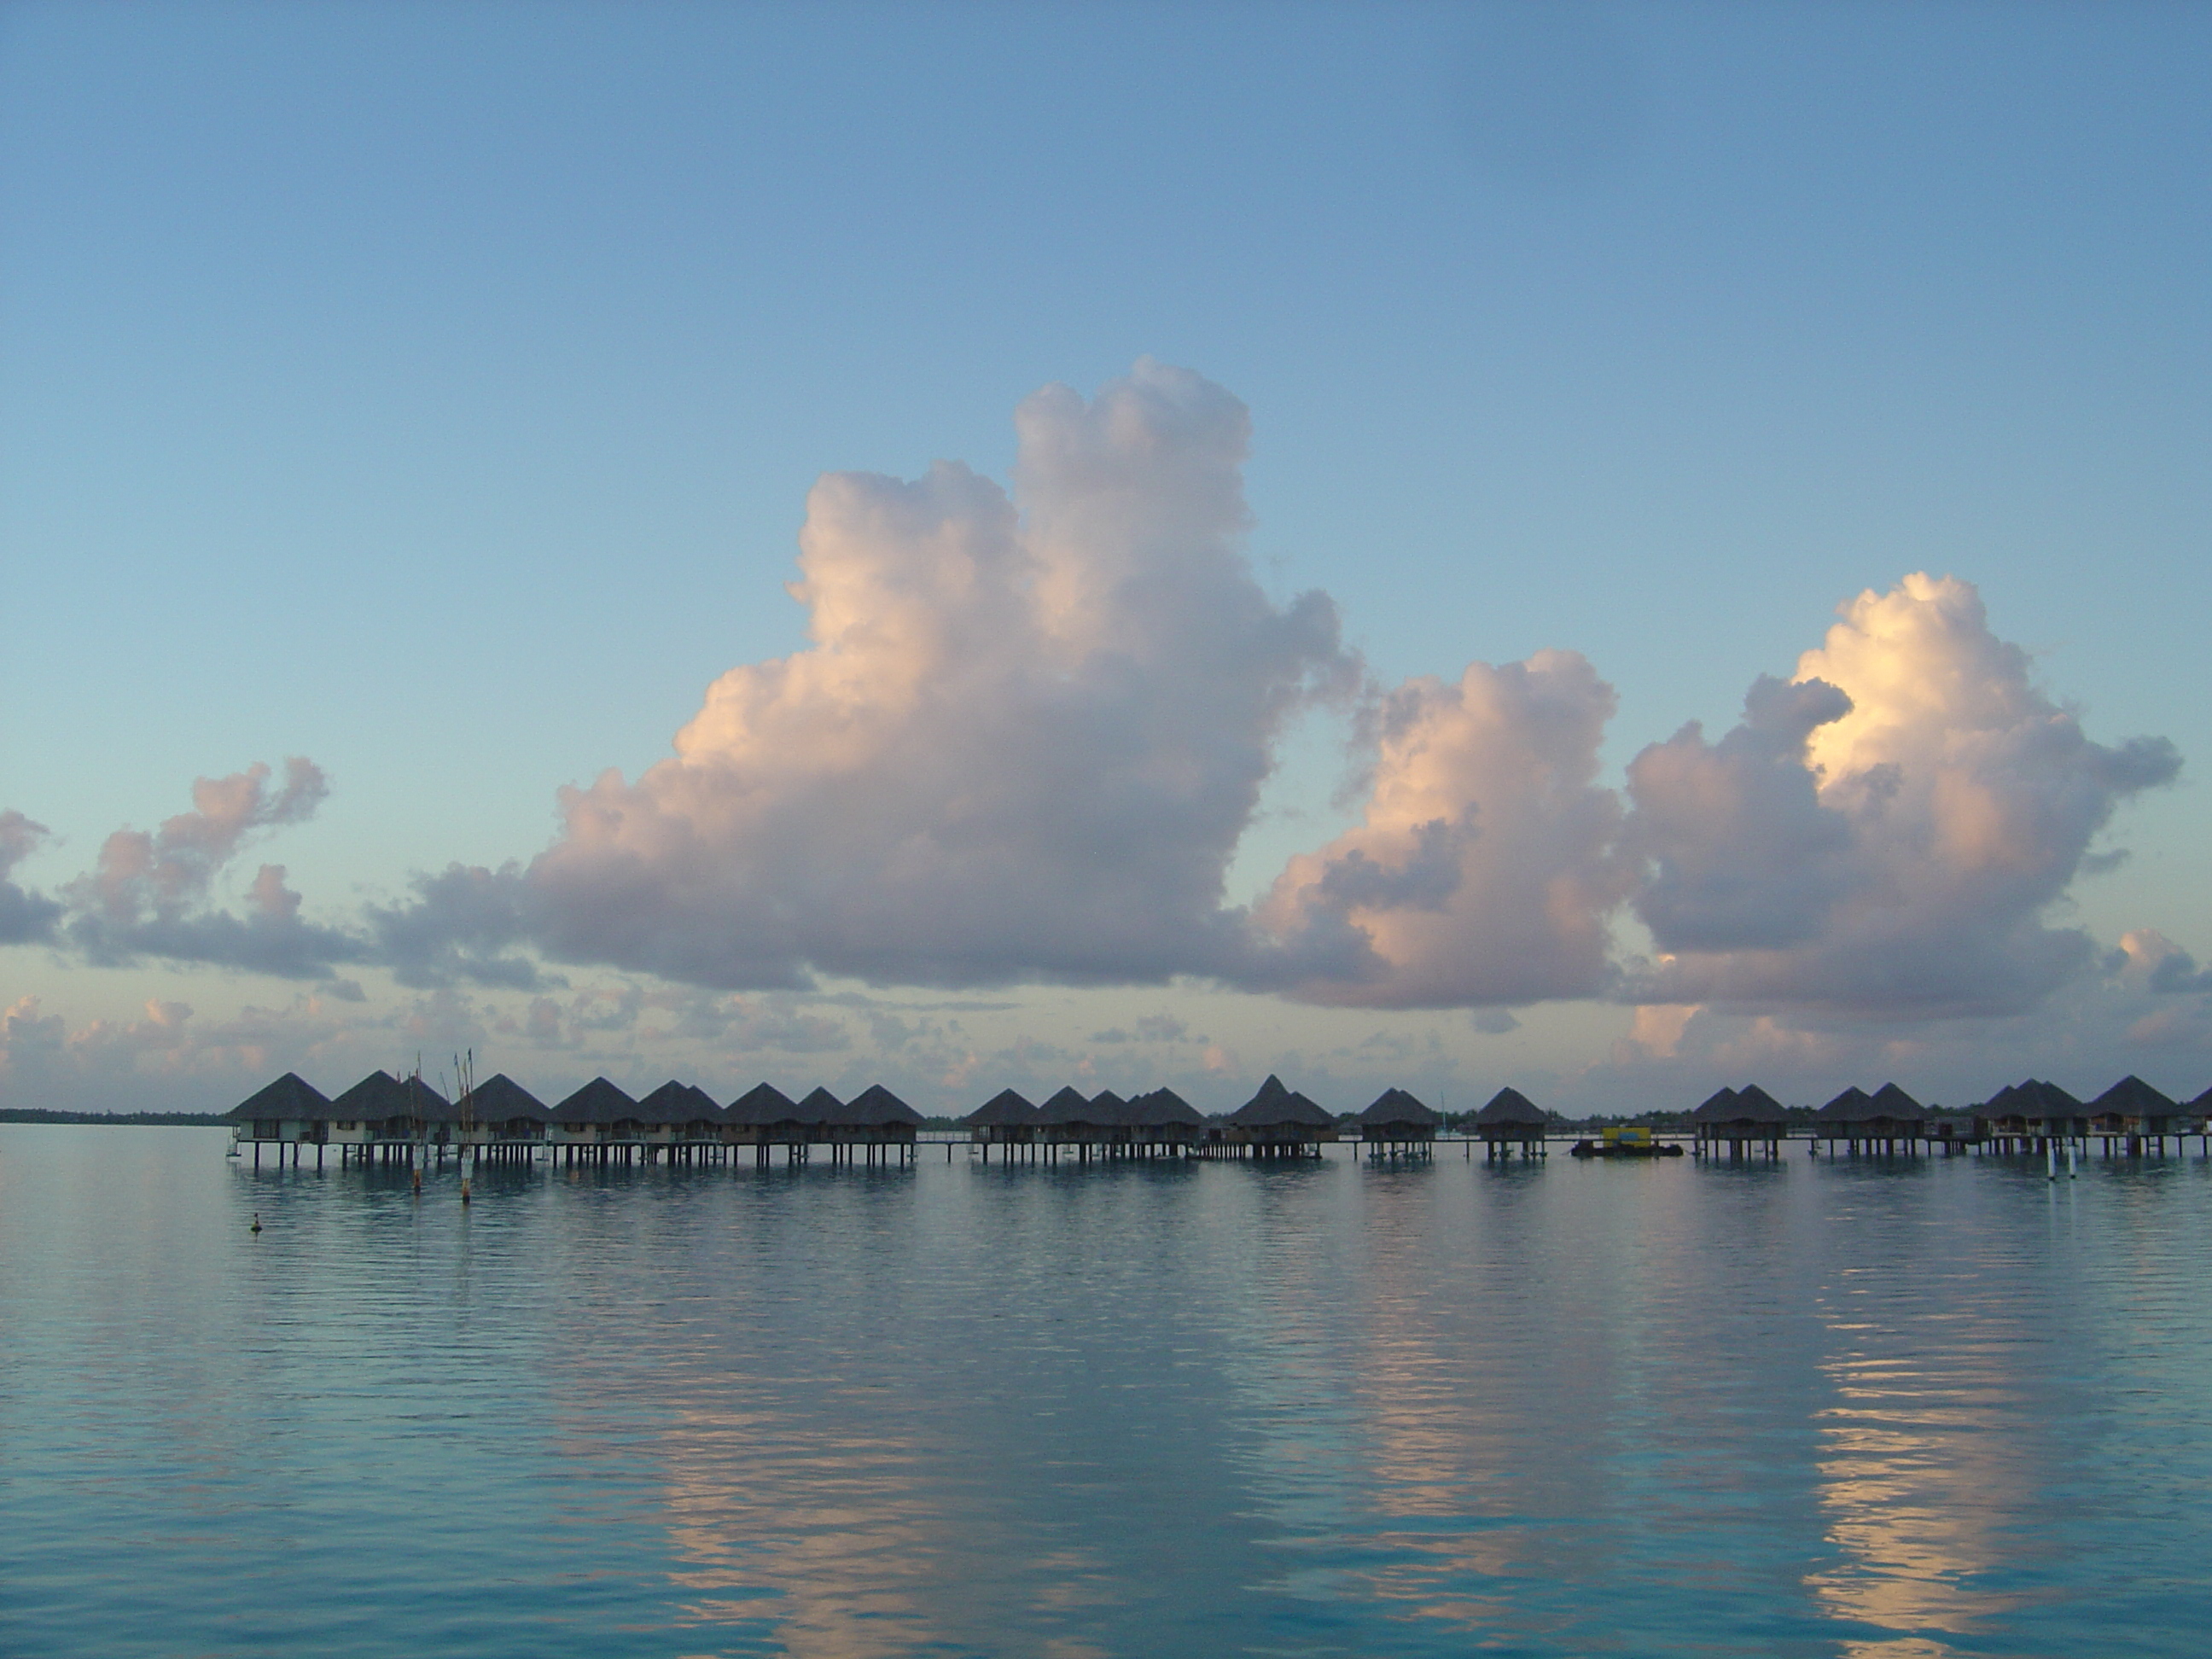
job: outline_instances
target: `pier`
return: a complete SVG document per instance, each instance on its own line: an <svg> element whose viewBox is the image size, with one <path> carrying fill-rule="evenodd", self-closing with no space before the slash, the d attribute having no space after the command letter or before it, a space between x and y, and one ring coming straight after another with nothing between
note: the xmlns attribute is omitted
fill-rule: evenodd
<svg viewBox="0 0 2212 1659"><path fill-rule="evenodd" d="M844 1102L819 1086L796 1101L764 1081L722 1106L698 1085L672 1079L637 1100L602 1076L549 1107L504 1073L461 1088L451 1100L417 1074L403 1079L378 1070L331 1098L288 1072L227 1113L237 1155L281 1164L433 1166L447 1161L576 1166L754 1164L807 1165L911 1166L926 1146L988 1163L1105 1164L1158 1159L1311 1160L1347 1140L1373 1163L1430 1158L1440 1144L1483 1148L1486 1162L1545 1158L1552 1140L1578 1141L1620 1121L1568 1123L1508 1086L1456 1125L1405 1091L1390 1088L1359 1113L1334 1114L1272 1075L1235 1111L1208 1117L1167 1087L1128 1097L1063 1088L1040 1105L1005 1089L945 1129L929 1131L921 1113L879 1084ZM1710 1158L1779 1158L1787 1142L1803 1140L1809 1154L1851 1158L2008 1154L2046 1160L2181 1155L2212 1156L2212 1088L2182 1104L2131 1075L2086 1103L2046 1080L2024 1079L1961 1111L1923 1106L1896 1083L1846 1090L1817 1110L1784 1108L1757 1085L1723 1089L1692 1109L1632 1120L1643 1140Z"/></svg>

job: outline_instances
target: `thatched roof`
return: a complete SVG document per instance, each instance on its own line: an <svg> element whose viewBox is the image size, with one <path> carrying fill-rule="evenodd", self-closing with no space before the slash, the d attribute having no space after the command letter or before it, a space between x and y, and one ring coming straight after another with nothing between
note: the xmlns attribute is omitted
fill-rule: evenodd
<svg viewBox="0 0 2212 1659"><path fill-rule="evenodd" d="M1477 1126L1546 1125L1548 1121L1547 1115L1518 1091L1509 1086L1501 1089L1476 1115Z"/></svg>
<svg viewBox="0 0 2212 1659"><path fill-rule="evenodd" d="M1031 1127L1038 1121L1038 1109L1016 1091L1006 1088L959 1121L969 1127Z"/></svg>
<svg viewBox="0 0 2212 1659"><path fill-rule="evenodd" d="M1229 1115L1228 1122L1242 1127L1255 1128L1289 1126L1334 1129L1336 1117L1302 1094L1289 1091L1275 1075L1270 1074L1252 1099Z"/></svg>
<svg viewBox="0 0 2212 1659"><path fill-rule="evenodd" d="M233 1121L325 1121L333 1116L331 1101L295 1073L289 1072L256 1092L225 1115Z"/></svg>
<svg viewBox="0 0 2212 1659"><path fill-rule="evenodd" d="M1923 1121L1928 1115L1927 1109L1894 1082L1887 1082L1873 1096L1870 1103L1875 1118L1896 1121Z"/></svg>
<svg viewBox="0 0 2212 1659"><path fill-rule="evenodd" d="M1872 1097L1853 1085L1820 1109L1818 1116L1825 1121L1861 1121L1876 1115L1870 1110Z"/></svg>
<svg viewBox="0 0 2212 1659"><path fill-rule="evenodd" d="M638 1119L638 1103L602 1075L591 1081L551 1109L550 1121L562 1124L605 1125Z"/></svg>
<svg viewBox="0 0 2212 1659"><path fill-rule="evenodd" d="M844 1105L825 1087L817 1086L800 1100L794 1108L794 1121L807 1125L831 1124L838 1121Z"/></svg>
<svg viewBox="0 0 2212 1659"><path fill-rule="evenodd" d="M1182 1126L1194 1127L1202 1126L1206 1119L1172 1089L1163 1087L1133 1097L1127 1104L1127 1121L1139 1127Z"/></svg>
<svg viewBox="0 0 2212 1659"><path fill-rule="evenodd" d="M2046 1122L2066 1121L2082 1116L2086 1110L2080 1101L2053 1083L2030 1079L2002 1089L1972 1113L1977 1119L1986 1121L2016 1116L2024 1120Z"/></svg>
<svg viewBox="0 0 2212 1659"><path fill-rule="evenodd" d="M1038 1123L1056 1126L1096 1124L1098 1121L1092 1114L1090 1101L1070 1085L1059 1090L1038 1108Z"/></svg>
<svg viewBox="0 0 2212 1659"><path fill-rule="evenodd" d="M1787 1111L1783 1105L1758 1085L1753 1083L1736 1091L1739 1112L1738 1121L1780 1124L1788 1122Z"/></svg>
<svg viewBox="0 0 2212 1659"><path fill-rule="evenodd" d="M341 1121L385 1122L410 1115L409 1097L396 1079L379 1069L368 1075L331 1101L331 1117Z"/></svg>
<svg viewBox="0 0 2212 1659"><path fill-rule="evenodd" d="M2188 1113L2197 1115L2212 1115L2212 1088L2208 1088L2205 1091L2187 1103L2185 1109Z"/></svg>
<svg viewBox="0 0 2212 1659"><path fill-rule="evenodd" d="M1735 1089L1723 1087L1710 1097L1691 1113L1693 1122L1731 1122L1739 1121L1739 1097Z"/></svg>
<svg viewBox="0 0 2212 1659"><path fill-rule="evenodd" d="M1442 1122L1440 1115L1403 1089L1391 1087L1376 1098L1356 1120L1361 1126L1373 1127L1398 1125L1433 1129Z"/></svg>
<svg viewBox="0 0 2212 1659"><path fill-rule="evenodd" d="M471 1111L479 1122L497 1124L526 1120L542 1122L549 1120L549 1109L502 1073L475 1086L468 1097Z"/></svg>
<svg viewBox="0 0 2212 1659"><path fill-rule="evenodd" d="M1091 1098L1090 1104L1091 1115L1089 1121L1105 1125L1128 1125L1132 1121L1129 1115L1129 1102L1110 1089L1102 1091Z"/></svg>
<svg viewBox="0 0 2212 1659"><path fill-rule="evenodd" d="M835 1121L855 1127L878 1127L895 1126L920 1127L923 1121L921 1115L882 1085L872 1085L843 1106Z"/></svg>
<svg viewBox="0 0 2212 1659"><path fill-rule="evenodd" d="M2088 1104L2086 1111L2092 1115L2112 1115L2151 1120L2168 1118L2178 1115L2180 1109L2176 1102L2131 1073L2117 1083Z"/></svg>
<svg viewBox="0 0 2212 1659"><path fill-rule="evenodd" d="M764 1081L731 1103L725 1111L725 1121L734 1125L754 1126L798 1121L796 1103L772 1085Z"/></svg>
<svg viewBox="0 0 2212 1659"><path fill-rule="evenodd" d="M698 1121L717 1121L721 1118L720 1109L708 1099L702 1109L700 1103L704 1097L690 1086L672 1079L638 1100L635 1117L641 1124L671 1126L688 1124Z"/></svg>

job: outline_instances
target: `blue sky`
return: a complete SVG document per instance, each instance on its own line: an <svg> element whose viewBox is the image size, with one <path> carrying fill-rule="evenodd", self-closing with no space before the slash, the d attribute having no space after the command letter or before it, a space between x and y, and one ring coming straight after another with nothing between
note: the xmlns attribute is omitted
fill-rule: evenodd
<svg viewBox="0 0 2212 1659"><path fill-rule="evenodd" d="M556 837L555 790L660 761L717 675L802 647L807 613L783 592L816 476L847 469L915 478L940 458L1008 477L1018 404L1051 381L1092 397L1144 356L1196 371L1249 408L1252 566L1270 597L1325 590L1376 686L1570 648L1617 690L1605 779L1690 719L1724 732L1756 674L1790 675L1848 599L1920 570L1962 577L2093 739L2170 738L2183 769L2116 807L2117 871L2075 875L2049 915L2112 950L2134 928L2212 955L2212 869L2193 773L2212 745L2208 487L2212 19L2185 6L1172 7L212 6L15 6L0 14L0 799L50 830L14 879L55 895L90 868L106 836L185 810L192 779L310 756L333 786L312 817L264 836L210 890L221 905L268 859L329 924L404 896L411 872L530 860ZM1619 996L1530 1001L1504 1033L1496 1008L1349 1013L1182 981L1173 989L995 989L994 1010L908 1007L933 995L840 981L778 1001L778 1018L820 1020L821 1066L956 1097L1026 1042L1059 1066L1130 1065L1200 1091L1284 1063L1359 1091L1381 1073L1347 1055L1376 1038L1434 1088L1528 1078L1576 1099L1692 1086L1728 1055L1670 1055L1682 1073L1589 1073L1633 1017ZM7 1096L220 1098L262 1054L243 1038L77 1040L149 1024L148 1002L188 1004L195 1032L315 995L315 987L143 953L116 966L40 941L0 948L0 1002L64 1021L77 1060L14 1061ZM358 1001L300 1018L297 1051L331 1067L465 1036L549 1087L587 1064L798 1078L810 1061L723 1041L653 1049L635 1024L534 1053L489 988L399 987L370 965ZM1231 899L1258 898L1286 859L1342 831L1340 706L1294 725L1233 866ZM2007 1029L1917 1025L1820 1017L1820 1054L1772 1060L1809 1090L1893 1060L1942 1092L2008 1079ZM2130 1008L2087 1020L2052 1065L2133 1068L2192 1093L2212 1079L2203 1014ZM678 994L620 963L568 965L556 1001ZM1159 1049L1091 1039L1149 1017L1221 1040Z"/></svg>

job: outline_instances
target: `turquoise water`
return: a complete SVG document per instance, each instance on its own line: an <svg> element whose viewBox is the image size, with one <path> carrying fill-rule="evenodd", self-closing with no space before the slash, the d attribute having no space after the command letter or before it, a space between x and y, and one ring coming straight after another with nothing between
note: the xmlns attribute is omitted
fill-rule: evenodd
<svg viewBox="0 0 2212 1659"><path fill-rule="evenodd" d="M414 1198L403 1174L240 1169L216 1131L5 1126L0 1139L0 1645L6 1655L2196 1655L2212 1615L2212 1316L2201 1277L2212 1169L2198 1158L2088 1165L2070 1182L2000 1159L1485 1166L1450 1151L1426 1166L1012 1168L932 1158L904 1173L837 1168L486 1173L465 1212L449 1166Z"/></svg>

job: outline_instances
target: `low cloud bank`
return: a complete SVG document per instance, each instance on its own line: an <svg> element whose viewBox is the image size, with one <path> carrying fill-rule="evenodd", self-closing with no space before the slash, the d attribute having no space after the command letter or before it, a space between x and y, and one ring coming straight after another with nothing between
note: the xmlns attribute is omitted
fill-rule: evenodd
<svg viewBox="0 0 2212 1659"><path fill-rule="evenodd" d="M827 474L811 492L793 596L810 611L806 649L723 674L659 765L562 793L562 833L531 863L418 875L408 898L341 926L307 921L280 865L263 865L235 911L211 900L216 878L258 834L307 820L329 787L307 759L197 782L192 812L108 838L94 871L52 899L7 879L44 832L18 811L0 815L0 943L64 942L96 963L151 956L307 979L378 964L409 987L560 990L544 961L605 966L721 992L805 988L826 974L883 985L1130 984L1185 976L1328 1005L1484 1009L1593 996L1743 1016L1878 1022L2003 1015L2032 1007L2099 963L2087 934L2048 921L2120 804L2176 776L2179 757L2163 738L2101 745L2033 683L2027 654L1994 635L1971 585L1921 574L1854 600L1790 679L1757 678L1736 726L1712 740L1694 723L1638 755L1620 790L1599 782L1599 749L1617 700L1588 660L1569 651L1370 689L1325 594L1271 600L1249 568L1242 476L1251 424L1242 403L1196 374L1146 362L1088 400L1054 386L1022 404L1012 492L951 462L916 480ZM1370 780L1359 823L1286 866L1251 912L1224 903L1226 875L1290 721L1322 702L1353 714L1367 737ZM2169 946L2144 981L2201 989L2196 963ZM1657 947L1650 960L1621 958L1613 930L1632 915Z"/></svg>

